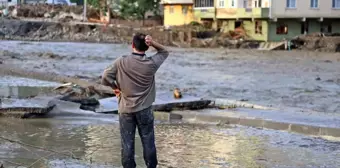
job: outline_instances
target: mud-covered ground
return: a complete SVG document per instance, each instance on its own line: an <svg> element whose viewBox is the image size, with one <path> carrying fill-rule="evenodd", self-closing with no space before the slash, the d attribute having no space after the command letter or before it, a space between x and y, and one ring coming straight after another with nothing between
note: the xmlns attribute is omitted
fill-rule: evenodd
<svg viewBox="0 0 340 168"><path fill-rule="evenodd" d="M210 98L224 98L247 101L252 103L286 109L294 107L305 111L312 110L329 113L340 113L340 107L340 55L328 53L300 52L268 52L248 50L202 49L187 49L171 48L171 54L156 76L157 88L161 90L170 90L176 87L181 88L185 94L195 95ZM287 132L228 126L180 124L176 122L172 123L156 120L156 141L158 150L160 167L226 167L249 168L265 167L272 168L324 167L329 168L340 167L340 163L338 159L340 155L339 140L335 138L306 136ZM20 120L0 119L0 163L4 164L6 168L11 166L52 167L120 167L120 140L117 116L113 115L101 116L92 115L79 117L74 116L45 119ZM100 76L103 69L119 56L130 52L130 47L126 45L106 44L0 41L0 64L11 65L32 70L50 72L96 80ZM18 78L0 76L0 96L18 96L22 98L39 92L34 86L51 87L57 84ZM140 142L137 137L136 146L136 158L138 166L144 167ZM5 85L17 85L26 87L9 87Z"/></svg>
<svg viewBox="0 0 340 168"><path fill-rule="evenodd" d="M176 87L181 88L185 94L195 95L210 98L226 98L234 100L241 100L260 105L286 109L292 107L304 111L310 110L329 113L340 113L340 55L335 53L284 51L229 50L223 49L189 49L171 48L171 53L168 59L160 69L156 76L157 89L162 90L170 90ZM37 42L0 41L0 59L2 63L39 71L55 72L66 75L77 76L84 78L98 79L105 67L112 63L117 57L130 52L130 46L113 44L66 43ZM9 82L11 78L5 78ZM150 56L154 51L149 52Z"/></svg>

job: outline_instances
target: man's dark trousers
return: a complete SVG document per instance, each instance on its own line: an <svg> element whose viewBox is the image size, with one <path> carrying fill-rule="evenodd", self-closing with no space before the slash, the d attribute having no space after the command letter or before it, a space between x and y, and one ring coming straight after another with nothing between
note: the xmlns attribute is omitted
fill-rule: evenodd
<svg viewBox="0 0 340 168"><path fill-rule="evenodd" d="M122 147L121 152L122 160L122 164L124 168L136 168L135 157L135 149L134 151L135 143L135 138L136 126L137 128L142 142L143 148L143 154L145 162L148 168L157 168L157 158L155 142L154 127L154 119L153 112L151 107L138 112L132 113L123 113L119 114L120 129L121 137L121 141Z"/></svg>

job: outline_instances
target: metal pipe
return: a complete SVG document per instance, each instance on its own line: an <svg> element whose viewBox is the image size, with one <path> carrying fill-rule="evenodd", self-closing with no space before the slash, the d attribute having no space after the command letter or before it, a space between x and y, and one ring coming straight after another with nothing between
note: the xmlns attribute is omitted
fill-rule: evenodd
<svg viewBox="0 0 340 168"><path fill-rule="evenodd" d="M272 19L272 0L268 0L270 1L269 6L269 18Z"/></svg>
<svg viewBox="0 0 340 168"><path fill-rule="evenodd" d="M84 4L83 15L83 22L86 22L87 20L86 16L87 10L86 12L87 4L87 0L84 0Z"/></svg>

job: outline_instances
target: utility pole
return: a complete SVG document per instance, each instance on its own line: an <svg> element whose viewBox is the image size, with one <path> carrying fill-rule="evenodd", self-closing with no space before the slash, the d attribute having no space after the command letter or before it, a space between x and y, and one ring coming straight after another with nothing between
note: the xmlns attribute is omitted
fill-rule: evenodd
<svg viewBox="0 0 340 168"><path fill-rule="evenodd" d="M83 14L83 22L86 22L87 21L86 12L87 14L86 8L87 10L87 0L84 0L84 4L83 7L84 5Z"/></svg>

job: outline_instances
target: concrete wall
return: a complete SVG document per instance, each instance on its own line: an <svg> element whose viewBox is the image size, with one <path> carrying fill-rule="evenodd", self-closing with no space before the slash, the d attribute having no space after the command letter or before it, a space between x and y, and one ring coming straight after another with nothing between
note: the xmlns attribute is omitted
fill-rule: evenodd
<svg viewBox="0 0 340 168"><path fill-rule="evenodd" d="M280 41L284 39L284 38L289 39L290 39L296 36L301 34L301 22L297 19L280 19L276 22L270 22L269 24L268 41ZM287 25L288 29L288 33L286 34L276 34L276 29L278 24L281 24L279 23L283 23Z"/></svg>
<svg viewBox="0 0 340 168"><path fill-rule="evenodd" d="M262 34L256 34L255 31L255 21L248 20L244 20L243 23L244 28L248 36L252 39L256 40L267 41L268 39L268 21L264 20L259 20L262 24ZM223 32L234 31L235 27L235 24L236 20L223 20L222 26Z"/></svg>
<svg viewBox="0 0 340 168"><path fill-rule="evenodd" d="M194 8L194 17L196 18L211 19L215 18L215 8Z"/></svg>
<svg viewBox="0 0 340 168"><path fill-rule="evenodd" d="M269 29L268 40L271 41L280 41L284 39L284 38L289 39L302 34L301 29L301 23L302 23L300 19L279 19L278 22L270 22L269 25ZM321 26L322 23L320 22L316 19L307 19L308 23L308 34L313 33L320 32ZM323 21L324 26L325 25L331 25L332 29L332 33L340 33L340 21L336 19L328 19ZM288 27L288 34L276 34L276 28L278 23L283 23L287 25Z"/></svg>
<svg viewBox="0 0 340 168"><path fill-rule="evenodd" d="M267 41L268 39L268 22L265 20L259 20L262 24L262 34L256 34L255 31L255 21L250 21L251 20L247 21L243 21L243 23L244 29L245 29L248 36L255 40Z"/></svg>
<svg viewBox="0 0 340 168"><path fill-rule="evenodd" d="M320 32L321 27L320 24L317 19L312 19L308 20L308 33L313 33Z"/></svg>
<svg viewBox="0 0 340 168"><path fill-rule="evenodd" d="M286 0L272 0L272 17L275 18L296 18L309 17L313 18L318 17L335 18L339 18L340 16L340 10L338 9L332 9L332 0L319 0L319 7L315 9L312 9L310 4L311 0L296 0L296 8L292 9L288 8L286 8Z"/></svg>
<svg viewBox="0 0 340 168"><path fill-rule="evenodd" d="M164 25L167 26L175 26L188 24L193 21L193 14L192 5L164 5ZM184 13L183 13L182 9L183 7L187 7L188 9L186 14ZM172 7L173 9L173 13L170 13L170 8Z"/></svg>
<svg viewBox="0 0 340 168"><path fill-rule="evenodd" d="M332 29L332 33L340 33L340 20L333 20L331 21Z"/></svg>
<svg viewBox="0 0 340 168"><path fill-rule="evenodd" d="M234 19L237 18L268 18L269 16L269 8L253 8L249 11L246 10L246 8L217 8L216 14L216 18Z"/></svg>

